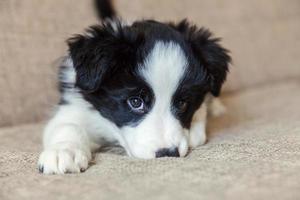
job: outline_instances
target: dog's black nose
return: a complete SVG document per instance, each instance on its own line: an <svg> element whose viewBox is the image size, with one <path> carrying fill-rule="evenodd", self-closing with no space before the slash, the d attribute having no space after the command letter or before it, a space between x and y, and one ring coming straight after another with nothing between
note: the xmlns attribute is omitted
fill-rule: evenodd
<svg viewBox="0 0 300 200"><path fill-rule="evenodd" d="M177 157L181 156L179 154L178 148L165 148L158 150L156 153L156 158L163 157Z"/></svg>

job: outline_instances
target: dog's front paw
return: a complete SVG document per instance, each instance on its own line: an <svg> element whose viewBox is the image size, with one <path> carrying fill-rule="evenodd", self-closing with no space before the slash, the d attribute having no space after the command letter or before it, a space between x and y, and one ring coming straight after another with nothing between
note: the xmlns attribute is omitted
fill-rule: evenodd
<svg viewBox="0 0 300 200"><path fill-rule="evenodd" d="M51 148L44 150L41 154L39 158L38 165L40 173L49 174L56 174L77 173L84 172L88 167L88 163L91 157L91 155L82 150L78 148Z"/></svg>
<svg viewBox="0 0 300 200"><path fill-rule="evenodd" d="M205 123L200 123L202 122L194 124L193 125L190 131L189 140L189 147L194 148L195 148L199 146L204 145L206 143L207 139L205 128Z"/></svg>

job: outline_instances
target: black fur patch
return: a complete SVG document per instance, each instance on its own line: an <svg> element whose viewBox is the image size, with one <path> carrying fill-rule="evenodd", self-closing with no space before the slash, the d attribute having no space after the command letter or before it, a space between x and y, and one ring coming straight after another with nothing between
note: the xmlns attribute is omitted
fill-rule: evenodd
<svg viewBox="0 0 300 200"><path fill-rule="evenodd" d="M187 20L183 20L177 24L169 24L181 33L182 33L188 43L190 44L196 58L202 63L206 70L207 70L211 88L210 87L210 92L215 96L219 96L221 89L222 85L226 79L227 73L229 70L229 63L231 62L231 58L228 53L230 52L219 44L221 38L214 38L212 34L208 29L202 28L198 28L194 25L190 25Z"/></svg>

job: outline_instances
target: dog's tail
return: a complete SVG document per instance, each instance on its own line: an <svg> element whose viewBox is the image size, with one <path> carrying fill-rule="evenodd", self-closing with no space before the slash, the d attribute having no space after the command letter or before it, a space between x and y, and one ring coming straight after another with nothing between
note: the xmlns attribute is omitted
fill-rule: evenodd
<svg viewBox="0 0 300 200"><path fill-rule="evenodd" d="M104 21L111 20L115 19L117 15L117 14L114 8L114 1L112 0L94 0L95 7L97 14L100 19Z"/></svg>

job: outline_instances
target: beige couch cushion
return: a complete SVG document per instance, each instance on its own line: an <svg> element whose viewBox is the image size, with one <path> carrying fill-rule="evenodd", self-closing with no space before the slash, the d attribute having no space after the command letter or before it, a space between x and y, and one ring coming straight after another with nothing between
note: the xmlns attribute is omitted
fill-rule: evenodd
<svg viewBox="0 0 300 200"><path fill-rule="evenodd" d="M54 66L54 62L65 53L66 47L64 41L71 33L80 32L83 28L89 24L94 22L87 11L89 9L85 0L78 1L77 6L70 10L70 6L74 5L74 1L70 0L49 0L45 1L35 0L1 0L0 3L0 70L0 90L1 94L0 101L0 126L15 125L19 123L32 122L39 120L45 117L51 107L56 101L56 66Z"/></svg>
<svg viewBox="0 0 300 200"><path fill-rule="evenodd" d="M77 200L106 199L110 200L119 199L127 199L131 200L140 199L168 199L172 200L193 199L204 199L211 200L215 199L246 200L266 199L279 200L291 200L300 199L299 187L300 183L300 106L300 82L290 81L290 82L263 87L259 89L250 89L234 95L228 95L224 99L229 111L225 116L210 120L210 134L208 144L194 150L185 158L172 159L140 160L109 153L101 153L96 155L96 162L85 173L78 175L52 176L46 176L38 174L36 164L40 145L42 125L31 125L1 129L0 134L0 199L6 200L23 199L37 200L44 199L70 199Z"/></svg>
<svg viewBox="0 0 300 200"><path fill-rule="evenodd" d="M300 58L299 54L300 48L300 28L299 23L300 11L300 1L296 0L287 1L283 0L254 0L250 1L244 0L230 0L226 1L218 0L142 0L116 0L118 9L124 18L133 19L145 17L151 17L162 20L178 20L186 17L198 24L208 27L219 36L224 38L224 43L232 52L234 60L234 65L228 85L227 90L234 90L246 88L252 85L294 77L300 77ZM96 20L90 7L90 0L76 0L76 4L73 0L0 0L0 7L0 90L1 94L0 103L0 126L37 121L46 117L50 107L57 101L56 84L56 68L53 64L56 59L65 53L66 47L63 41L74 33L79 33L90 24L94 24Z"/></svg>

